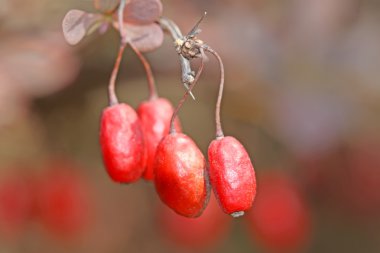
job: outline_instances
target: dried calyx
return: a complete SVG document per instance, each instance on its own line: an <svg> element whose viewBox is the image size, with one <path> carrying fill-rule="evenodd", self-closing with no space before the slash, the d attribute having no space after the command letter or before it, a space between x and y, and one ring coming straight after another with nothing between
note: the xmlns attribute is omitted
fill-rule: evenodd
<svg viewBox="0 0 380 253"><path fill-rule="evenodd" d="M175 133L175 119L177 116L179 111L186 100L189 94L191 94L191 92L195 85L198 81L203 71L204 65L204 57L202 57L201 60L201 62L197 72L196 76L194 80L189 87L187 91L184 95L183 97L178 104L172 116L170 126L170 130L169 132L170 134ZM203 49L201 49L201 53L202 55L204 54Z"/></svg>
<svg viewBox="0 0 380 253"><path fill-rule="evenodd" d="M204 18L207 14L207 11L203 15L187 35L181 38L177 38L175 41L176 52L189 61L196 58L201 58L203 63L205 56L204 52L209 52L218 60L220 68L220 80L218 96L216 106L216 112L215 116L216 126L216 139L223 138L224 136L221 124L220 115L221 102L222 100L224 85L224 66L221 58L217 52L208 45L201 40L196 37L202 30L198 27Z"/></svg>
<svg viewBox="0 0 380 253"><path fill-rule="evenodd" d="M184 86L187 90L189 90L189 86L194 82L195 77L195 73L191 68L190 61L184 57L181 53L177 51L178 52L181 68L181 72L182 72L181 76L182 82ZM161 17L159 20L159 23L161 27L164 31L168 32L172 38L175 46L177 45L177 41L179 41L183 40L184 36L183 36L181 31L174 21L170 19L165 17ZM195 98L191 91L190 93L191 97L195 100Z"/></svg>

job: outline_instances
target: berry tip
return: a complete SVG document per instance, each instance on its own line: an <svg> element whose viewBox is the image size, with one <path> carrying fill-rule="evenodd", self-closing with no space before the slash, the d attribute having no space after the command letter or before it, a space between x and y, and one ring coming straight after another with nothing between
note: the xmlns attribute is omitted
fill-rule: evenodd
<svg viewBox="0 0 380 253"><path fill-rule="evenodd" d="M237 211L239 212L235 212L230 214L233 218L236 218L240 217L244 215L244 211Z"/></svg>

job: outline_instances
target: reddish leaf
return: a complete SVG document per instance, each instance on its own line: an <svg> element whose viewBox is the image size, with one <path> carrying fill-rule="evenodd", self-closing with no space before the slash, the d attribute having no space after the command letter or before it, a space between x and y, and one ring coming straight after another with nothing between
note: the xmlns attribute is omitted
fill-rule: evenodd
<svg viewBox="0 0 380 253"><path fill-rule="evenodd" d="M94 0L94 5L96 9L104 13L111 13L116 9L119 4L120 0Z"/></svg>
<svg viewBox="0 0 380 253"><path fill-rule="evenodd" d="M63 33L66 40L70 45L75 45L81 41L86 35L89 29L98 21L103 17L97 14L87 13L83 11L74 9L69 11L65 16L62 23Z"/></svg>
<svg viewBox="0 0 380 253"><path fill-rule="evenodd" d="M155 24L146 25L140 26L128 24L125 24L124 28L126 32L127 39L138 49L142 52L146 52L151 51L161 46L163 42L164 35L162 30L159 25Z"/></svg>
<svg viewBox="0 0 380 253"><path fill-rule="evenodd" d="M162 4L160 0L131 0L127 2L124 13L124 21L128 23L137 24L149 24L155 21L161 16L162 12Z"/></svg>

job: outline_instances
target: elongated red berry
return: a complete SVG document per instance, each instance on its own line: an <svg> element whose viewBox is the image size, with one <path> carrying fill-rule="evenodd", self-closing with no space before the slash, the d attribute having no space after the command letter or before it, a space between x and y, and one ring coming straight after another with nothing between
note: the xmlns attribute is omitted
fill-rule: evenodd
<svg viewBox="0 0 380 253"><path fill-rule="evenodd" d="M171 118L174 110L170 102L166 99L162 98L158 98L142 102L139 106L137 110L138 115L140 120L144 135L146 149L147 151L147 164L143 176L147 180L153 180L154 174L153 169L156 150L159 143L162 139L169 131ZM178 119L176 122L176 131L180 133L180 125Z"/></svg>
<svg viewBox="0 0 380 253"><path fill-rule="evenodd" d="M146 155L142 129L137 114L133 108L126 104L117 104L106 108L103 112L101 120L100 139L104 164L110 177L116 182L129 183L136 181L140 178L144 170L146 161Z"/></svg>
<svg viewBox="0 0 380 253"><path fill-rule="evenodd" d="M245 211L251 207L256 194L256 179L254 169L248 154L242 144L238 140L233 137L226 137L218 138L212 141L208 150L209 164L210 162L209 172L210 180L215 194L222 208L226 213L236 217L243 215Z"/></svg>
<svg viewBox="0 0 380 253"><path fill-rule="evenodd" d="M204 156L192 139L181 133L171 133L162 140L157 148L156 157L154 166L155 172L154 180L157 193L163 202L172 209L179 214L188 217L196 217L201 214L206 204L208 195L208 183L206 180L206 164Z"/></svg>

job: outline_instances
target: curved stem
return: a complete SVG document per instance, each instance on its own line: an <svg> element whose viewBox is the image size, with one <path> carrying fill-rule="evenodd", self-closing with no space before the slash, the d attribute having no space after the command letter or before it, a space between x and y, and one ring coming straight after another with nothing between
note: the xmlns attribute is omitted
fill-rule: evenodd
<svg viewBox="0 0 380 253"><path fill-rule="evenodd" d="M134 43L130 43L130 45L134 52L135 52L139 59L142 63L144 67L147 77L149 89L149 100L152 100L157 98L158 97L157 92L154 76L150 65L148 61L145 57L133 44Z"/></svg>
<svg viewBox="0 0 380 253"><path fill-rule="evenodd" d="M186 100L188 96L191 92L195 85L198 81L203 71L204 65L204 53L202 48L201 51L201 55L202 53L201 62L194 80L189 87L189 88L184 95L178 104L174 112L173 113L170 124L170 127L169 134L172 134L176 132L174 123L179 111Z"/></svg>
<svg viewBox="0 0 380 253"><path fill-rule="evenodd" d="M118 17L119 31L121 38L122 42L125 42L125 37L126 39L124 28L124 18L123 18L125 6L126 4L126 0L121 0L118 9Z"/></svg>
<svg viewBox="0 0 380 253"><path fill-rule="evenodd" d="M109 83L108 87L108 91L109 99L110 106L117 104L118 104L118 101L115 90L115 86L117 75L120 67L121 59L122 61L122 56L127 44L125 43L121 43L119 49L118 53L112 72Z"/></svg>
<svg viewBox="0 0 380 253"><path fill-rule="evenodd" d="M118 104L118 101L115 90L115 85L117 76L124 51L126 47L127 43L125 40L123 24L123 12L125 7L126 1L127 0L121 0L118 9L118 15L119 29L121 40L117 57L112 71L108 87L108 91L109 99L110 106L117 104Z"/></svg>
<svg viewBox="0 0 380 253"><path fill-rule="evenodd" d="M218 61L220 66L220 79L219 90L216 105L215 119L216 123L216 139L220 139L224 137L224 135L221 124L220 114L222 97L223 96L224 82L225 77L223 61L222 60L218 53L210 47L206 45L205 44L204 49L214 55Z"/></svg>

